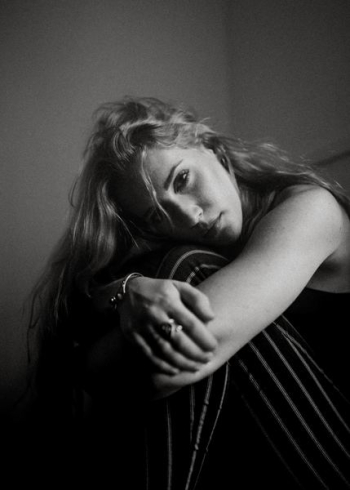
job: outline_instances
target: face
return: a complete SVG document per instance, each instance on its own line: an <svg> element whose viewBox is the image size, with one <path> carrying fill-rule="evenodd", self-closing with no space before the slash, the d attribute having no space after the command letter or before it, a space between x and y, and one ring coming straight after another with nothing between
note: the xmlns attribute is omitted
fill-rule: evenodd
<svg viewBox="0 0 350 490"><path fill-rule="evenodd" d="M174 147L167 149L154 149L148 152L144 167L152 183L157 199L168 215L170 222L158 211L146 189L139 171L134 174L122 193L122 205L127 212L147 225L150 230L178 241L187 241L216 246L225 246L235 242L240 235L242 227L242 207L235 178L229 174L219 162L214 152L203 147L195 148L187 148Z"/></svg>

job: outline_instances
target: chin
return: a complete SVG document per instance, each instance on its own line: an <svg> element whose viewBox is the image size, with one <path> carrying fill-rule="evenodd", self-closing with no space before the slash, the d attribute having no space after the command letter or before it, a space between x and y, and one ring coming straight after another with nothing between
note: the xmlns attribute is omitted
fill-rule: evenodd
<svg viewBox="0 0 350 490"><path fill-rule="evenodd" d="M234 248L234 246L236 242L236 240L231 238L232 239L226 238L228 239L218 239L214 241L210 242L206 242L205 245L212 247L220 251L225 251L225 254Z"/></svg>
<svg viewBox="0 0 350 490"><path fill-rule="evenodd" d="M240 232L239 234L238 231L233 229L228 229L230 230L225 230L222 234L217 240L217 244L221 246L232 246L236 243L240 236Z"/></svg>

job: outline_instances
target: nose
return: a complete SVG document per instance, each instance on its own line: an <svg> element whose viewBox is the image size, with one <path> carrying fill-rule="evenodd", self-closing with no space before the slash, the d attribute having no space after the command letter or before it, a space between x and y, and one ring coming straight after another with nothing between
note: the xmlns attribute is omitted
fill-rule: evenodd
<svg viewBox="0 0 350 490"><path fill-rule="evenodd" d="M173 222L174 226L185 226L191 228L195 226L202 221L203 215L203 210L201 206L194 202L181 201L183 202L177 202L170 206L169 213Z"/></svg>

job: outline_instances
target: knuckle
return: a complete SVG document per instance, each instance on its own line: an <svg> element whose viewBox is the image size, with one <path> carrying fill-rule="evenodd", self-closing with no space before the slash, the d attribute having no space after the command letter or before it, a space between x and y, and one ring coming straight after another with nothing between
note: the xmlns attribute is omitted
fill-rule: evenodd
<svg viewBox="0 0 350 490"><path fill-rule="evenodd" d="M162 291L164 297L175 297L179 296L179 294L178 290L172 282L173 281L168 280L163 283Z"/></svg>
<svg viewBox="0 0 350 490"><path fill-rule="evenodd" d="M164 280L163 279L162 284L164 291L168 292L172 292L177 289L174 286L173 282L170 280Z"/></svg>
<svg viewBox="0 0 350 490"><path fill-rule="evenodd" d="M171 351L171 347L167 340L162 337L158 332L154 331L153 332L153 337L157 345L157 349L164 353L167 353Z"/></svg>
<svg viewBox="0 0 350 490"><path fill-rule="evenodd" d="M178 294L176 289L171 287L167 288L167 289L161 292L163 293L158 296L158 300L161 305L168 304L173 302L178 298Z"/></svg>
<svg viewBox="0 0 350 490"><path fill-rule="evenodd" d="M192 319L188 319L186 322L186 332L190 334L194 332L193 331L197 330L198 326L196 321Z"/></svg>
<svg viewBox="0 0 350 490"><path fill-rule="evenodd" d="M158 299L159 305L161 308L166 309L170 307L173 302L173 299L170 294L169 296L167 293L167 295L163 295Z"/></svg>
<svg viewBox="0 0 350 490"><path fill-rule="evenodd" d="M150 323L150 328L155 327L153 326L159 325L160 321L159 319L161 318L163 312L163 308L159 304L159 302L151 305L148 310L147 314L149 325Z"/></svg>
<svg viewBox="0 0 350 490"><path fill-rule="evenodd" d="M188 350L188 346L187 344L186 337L183 335L181 335L177 334L177 335L173 337L172 342L176 349L180 351L183 351Z"/></svg>
<svg viewBox="0 0 350 490"><path fill-rule="evenodd" d="M169 343L165 340L161 338L160 342L160 346L162 350L162 351L165 355L169 355L171 354L173 350Z"/></svg>

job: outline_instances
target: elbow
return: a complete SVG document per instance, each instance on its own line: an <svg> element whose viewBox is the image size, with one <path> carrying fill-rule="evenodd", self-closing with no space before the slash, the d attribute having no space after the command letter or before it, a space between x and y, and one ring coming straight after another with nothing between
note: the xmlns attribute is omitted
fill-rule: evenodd
<svg viewBox="0 0 350 490"><path fill-rule="evenodd" d="M152 401L160 400L169 396L177 392L185 386L185 384L181 382L181 375L174 376L161 373L154 373L151 377L150 397Z"/></svg>
<svg viewBox="0 0 350 490"><path fill-rule="evenodd" d="M224 362L220 356L220 359L214 356L214 358L209 362L203 365L201 368L194 372L186 371L182 371L178 374L172 375L161 373L153 373L151 377L151 384L152 400L158 400L169 396L190 385L192 385L208 377L216 371Z"/></svg>
<svg viewBox="0 0 350 490"><path fill-rule="evenodd" d="M165 398L192 384L196 383L211 374L210 369L208 371L208 365L201 367L197 372L182 371L178 374L172 375L161 373L153 373L151 377L152 395L152 400L156 400Z"/></svg>

